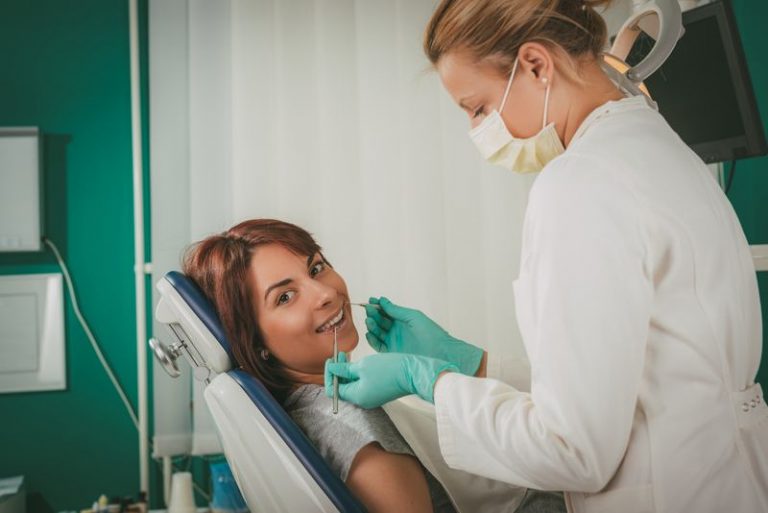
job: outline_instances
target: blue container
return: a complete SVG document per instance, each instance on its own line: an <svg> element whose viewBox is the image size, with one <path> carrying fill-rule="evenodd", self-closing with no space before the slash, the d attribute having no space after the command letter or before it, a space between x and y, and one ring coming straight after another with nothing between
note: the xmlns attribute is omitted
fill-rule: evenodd
<svg viewBox="0 0 768 513"><path fill-rule="evenodd" d="M213 513L249 513L248 508L240 492L230 468L226 461L221 461L210 464L211 475L213 486L212 500L210 506Z"/></svg>

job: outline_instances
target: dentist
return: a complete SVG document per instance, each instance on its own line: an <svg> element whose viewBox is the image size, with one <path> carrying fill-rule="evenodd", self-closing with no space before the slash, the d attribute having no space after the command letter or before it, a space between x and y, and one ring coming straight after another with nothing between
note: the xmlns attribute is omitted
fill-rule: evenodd
<svg viewBox="0 0 768 513"><path fill-rule="evenodd" d="M379 353L353 363L326 364L327 391L333 375L341 377L341 399L371 408L413 392L435 405L441 451L450 467L537 490L564 490L570 512L768 512L768 411L760 386L754 381L760 359L762 328L755 272L746 240L733 209L704 164L679 138L644 97L625 97L603 71L601 55L606 42L606 26L594 8L605 0L442 0L426 29L425 50L447 91L470 118L472 140L485 159L519 173L541 172L531 190L524 223L520 274L514 286L517 317L530 364L530 379L473 345L454 338L421 312L395 305L385 298L373 299L382 309L367 308L367 340Z"/></svg>

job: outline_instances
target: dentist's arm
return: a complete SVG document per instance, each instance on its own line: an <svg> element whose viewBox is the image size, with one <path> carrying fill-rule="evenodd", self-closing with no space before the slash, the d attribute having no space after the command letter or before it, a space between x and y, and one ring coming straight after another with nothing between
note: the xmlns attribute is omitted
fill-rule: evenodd
<svg viewBox="0 0 768 513"><path fill-rule="evenodd" d="M485 352L480 348L452 336L445 330L426 315L420 311L396 305L386 298L370 298L369 302L380 307L366 306L366 326L368 330L366 338L373 349L381 353L406 353L438 359L455 364L461 373L470 376L475 376L480 370L481 364L485 357Z"/></svg>
<svg viewBox="0 0 768 513"><path fill-rule="evenodd" d="M366 338L373 349L383 353L407 353L436 358L454 363L462 373L469 376L493 378L504 382L522 391L529 391L531 378L529 360L525 357L490 354L475 346L452 336L436 323L420 311L396 305L386 298L374 298L368 300L373 306L366 306L366 326L368 330Z"/></svg>
<svg viewBox="0 0 768 513"><path fill-rule="evenodd" d="M533 349L534 378L530 395L493 379L476 379L456 374L440 376L433 390L441 452L450 467L531 488L568 490L590 493L602 490L618 470L631 439L643 377L647 354L647 342L654 296L653 273L646 233L646 216L652 216L634 190L621 181L624 175L580 154L579 173L573 173L571 160L564 157L548 176L542 175L531 195L526 215L529 261L514 288L526 344Z"/></svg>
<svg viewBox="0 0 768 513"><path fill-rule="evenodd" d="M344 352L339 354L339 362L326 361L325 370L325 390L328 397L333 396L333 376L339 377L339 396L342 400L353 403L365 409L375 408L404 396L414 394L429 402L433 402L433 387L438 376L444 371L459 372L458 366L445 361L418 355L398 353L380 353L367 356L358 362L348 362Z"/></svg>

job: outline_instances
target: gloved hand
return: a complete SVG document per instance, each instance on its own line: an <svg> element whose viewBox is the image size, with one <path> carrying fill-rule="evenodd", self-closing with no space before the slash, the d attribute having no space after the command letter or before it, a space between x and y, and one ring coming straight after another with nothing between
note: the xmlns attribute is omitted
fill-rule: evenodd
<svg viewBox="0 0 768 513"><path fill-rule="evenodd" d="M367 409L378 407L388 402L410 394L416 394L426 401L433 402L434 384L440 374L445 371L458 371L457 367L451 363L418 355L395 353L370 355L357 362L348 363L345 353L340 353L338 364L328 359L325 366L325 392L330 398L333 394L333 375L339 376L339 396L342 400L350 402Z"/></svg>
<svg viewBox="0 0 768 513"><path fill-rule="evenodd" d="M378 304L382 309L366 305L366 338L373 349L381 353L407 353L435 358L455 364L462 374L474 376L479 367L484 353L482 349L451 336L441 327L420 311L396 305L385 297L368 299L371 304Z"/></svg>

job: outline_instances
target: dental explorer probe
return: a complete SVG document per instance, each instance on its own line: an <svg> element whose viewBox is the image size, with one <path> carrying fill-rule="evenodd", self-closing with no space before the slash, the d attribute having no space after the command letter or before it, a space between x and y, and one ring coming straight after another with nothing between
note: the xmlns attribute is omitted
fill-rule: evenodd
<svg viewBox="0 0 768 513"><path fill-rule="evenodd" d="M334 414L338 414L339 387L338 376L334 374L333 379L333 403L332 410ZM338 327L334 326L333 356L334 363L338 363L338 355L337 332L337 328Z"/></svg>
<svg viewBox="0 0 768 513"><path fill-rule="evenodd" d="M379 310L382 310L382 307L380 305L371 303L349 303L352 305L363 307L370 306L375 308Z"/></svg>

